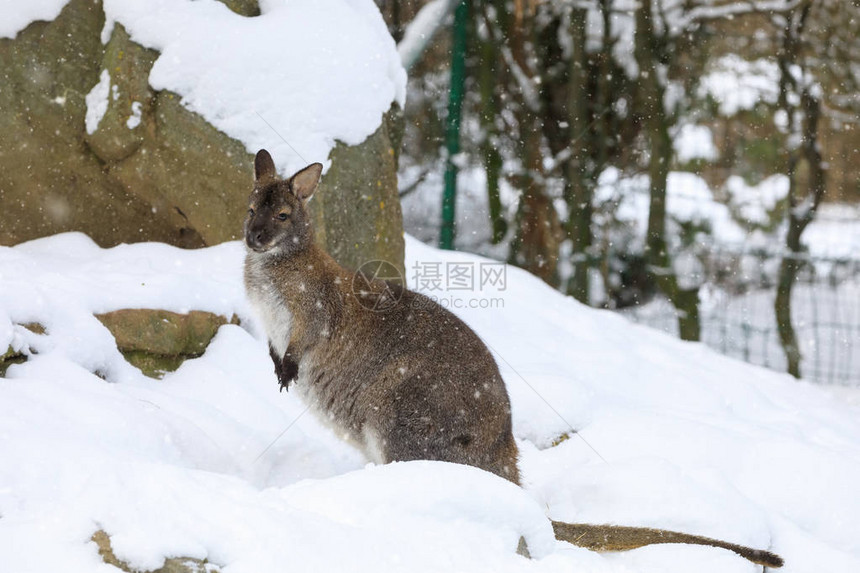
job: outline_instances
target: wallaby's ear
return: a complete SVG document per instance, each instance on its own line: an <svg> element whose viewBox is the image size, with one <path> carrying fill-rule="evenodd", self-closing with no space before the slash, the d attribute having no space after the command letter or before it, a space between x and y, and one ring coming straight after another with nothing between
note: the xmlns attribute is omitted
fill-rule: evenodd
<svg viewBox="0 0 860 573"><path fill-rule="evenodd" d="M290 179L290 188L297 198L303 201L307 200L315 191L319 183L323 166L319 163L314 163L298 172Z"/></svg>
<svg viewBox="0 0 860 573"><path fill-rule="evenodd" d="M274 163L272 158L268 151L261 149L257 154L255 160L255 177L258 182L265 180L276 178L276 173Z"/></svg>

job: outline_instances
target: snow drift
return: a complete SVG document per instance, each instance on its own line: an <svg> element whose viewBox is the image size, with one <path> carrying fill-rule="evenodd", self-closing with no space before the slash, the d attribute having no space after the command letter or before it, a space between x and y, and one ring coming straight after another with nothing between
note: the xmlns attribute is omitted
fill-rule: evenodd
<svg viewBox="0 0 860 573"><path fill-rule="evenodd" d="M414 462L375 467L313 419L293 393L279 394L265 344L245 303L241 280L242 247L236 242L194 252L149 243L102 250L81 234L64 234L0 250L0 349L10 345L31 354L27 363L10 367L0 388L0 571L107 571L89 537L99 528L109 532L116 555L136 568L155 569L169 556L203 557L224 571L338 570L483 571L755 571L755 567L728 552L699 547L655 546L625 553L600 555L553 540L548 519L665 527L775 550L787 559L786 571L856 570L860 564L860 498L854 494L860 474L860 425L856 411L808 384L718 356L701 345L685 343L629 323L616 315L583 307L521 271L508 267L504 287L492 294L504 302L493 309L467 304L482 292L431 292L474 327L495 353L512 398L525 490L476 469L435 462ZM242 317L244 327L224 325L202 358L190 360L160 381L147 378L124 361L109 333L91 314L127 307L204 310ZM440 252L410 239L407 267L490 262L460 253ZM525 536L535 558L531 562L514 553L519 536ZM38 320L48 331L39 336L18 325Z"/></svg>

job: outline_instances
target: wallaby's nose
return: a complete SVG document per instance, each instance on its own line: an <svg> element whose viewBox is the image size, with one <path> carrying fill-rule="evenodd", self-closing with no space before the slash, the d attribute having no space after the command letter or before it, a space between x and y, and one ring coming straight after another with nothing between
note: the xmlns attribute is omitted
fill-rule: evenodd
<svg viewBox="0 0 860 573"><path fill-rule="evenodd" d="M262 231L249 231L246 235L246 242L248 246L255 251L259 251L263 250L264 246L264 240Z"/></svg>
<svg viewBox="0 0 860 573"><path fill-rule="evenodd" d="M263 232L258 232L252 234L250 243L252 248L256 250L262 250L264 243Z"/></svg>

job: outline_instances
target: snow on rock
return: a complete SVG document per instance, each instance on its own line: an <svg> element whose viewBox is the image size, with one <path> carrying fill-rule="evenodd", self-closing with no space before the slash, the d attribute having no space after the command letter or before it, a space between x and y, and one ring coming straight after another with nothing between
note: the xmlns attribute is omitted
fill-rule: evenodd
<svg viewBox="0 0 860 573"><path fill-rule="evenodd" d="M57 17L68 0L29 0L25 2L14 0L0 0L0 38L13 38L31 23L35 21L52 21Z"/></svg>
<svg viewBox="0 0 860 573"><path fill-rule="evenodd" d="M375 131L392 102L404 103L406 78L395 45L373 0L270 0L260 3L262 15L254 18L241 17L216 0L105 0L106 25L101 39L106 42L115 23L121 23L136 42L160 52L149 77L153 89L174 91L182 96L182 104L231 137L243 142L251 154L264 147L272 153L281 174L290 174L312 161L326 162L336 140L352 145L358 144Z"/></svg>
<svg viewBox="0 0 860 573"><path fill-rule="evenodd" d="M129 129L134 129L141 123L142 105L140 102L134 101L131 105L131 114L128 118L126 124Z"/></svg>
<svg viewBox="0 0 860 573"><path fill-rule="evenodd" d="M108 70L102 70L99 81L86 96L85 100L87 107L87 111L85 117L85 126L88 134L93 134L97 129L99 124L107 111L109 103L108 99L111 91L111 78Z"/></svg>
<svg viewBox="0 0 860 573"><path fill-rule="evenodd" d="M261 16L253 18L242 17L215 0L104 0L106 21L101 40L107 42L116 23L124 25L134 41L161 52L150 73L150 85L157 90L170 90L181 95L183 104L220 130L243 143L251 154L266 147L276 159L280 173L287 175L316 160L328 165L328 156L337 140L354 146L376 131L391 103L405 104L406 76L395 45L373 0L267 0L260 2ZM32 0L24 3L0 0L0 37L13 37L31 21L55 19L67 0ZM106 110L110 78L105 70L87 98L87 132L93 134ZM129 129L136 126L130 117Z"/></svg>
<svg viewBox="0 0 860 573"><path fill-rule="evenodd" d="M546 514L561 520L666 527L775 550L787 559L786 572L851 571L860 569L860 498L853 494L860 476L860 417L857 410L814 386L722 357L698 344L685 343L568 299L523 271L507 267L502 283L477 284L474 291L430 292L472 326L493 350L510 394L526 490L474 468L425 461L372 466L307 413L295 393L280 394L266 348L245 302L241 274L243 250L238 242L191 252L151 242L102 250L84 236L71 232L0 250L0 343L25 335L17 325L38 320L48 331L27 339L28 362L9 368L0 390L0 571L105 571L90 536L99 528L109 532L117 557L140 569L156 569L167 555L204 558L228 572L339 570L665 572L748 573L757 569L730 553L709 548L666 546L602 555L553 541ZM201 358L189 360L159 381L149 379L123 361L110 335L91 314L126 307L158 307L176 311L195 309L241 316L244 326L224 325ZM499 265L472 255L439 251L408 238L407 269L420 265ZM514 554L518 538L524 535L535 558L530 561ZM472 303L489 297L503 301L492 308ZM569 438L549 447L565 432Z"/></svg>

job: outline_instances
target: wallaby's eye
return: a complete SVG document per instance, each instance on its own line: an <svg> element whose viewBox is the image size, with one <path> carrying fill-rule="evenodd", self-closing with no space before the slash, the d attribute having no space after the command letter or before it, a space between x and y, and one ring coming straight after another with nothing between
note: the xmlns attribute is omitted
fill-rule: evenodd
<svg viewBox="0 0 860 573"><path fill-rule="evenodd" d="M249 216L253 216L255 212L253 208L249 208L248 210L248 214Z"/></svg>
<svg viewBox="0 0 860 573"><path fill-rule="evenodd" d="M286 221L288 217L287 213L286 212L282 212L277 215L277 218L282 221Z"/></svg>

